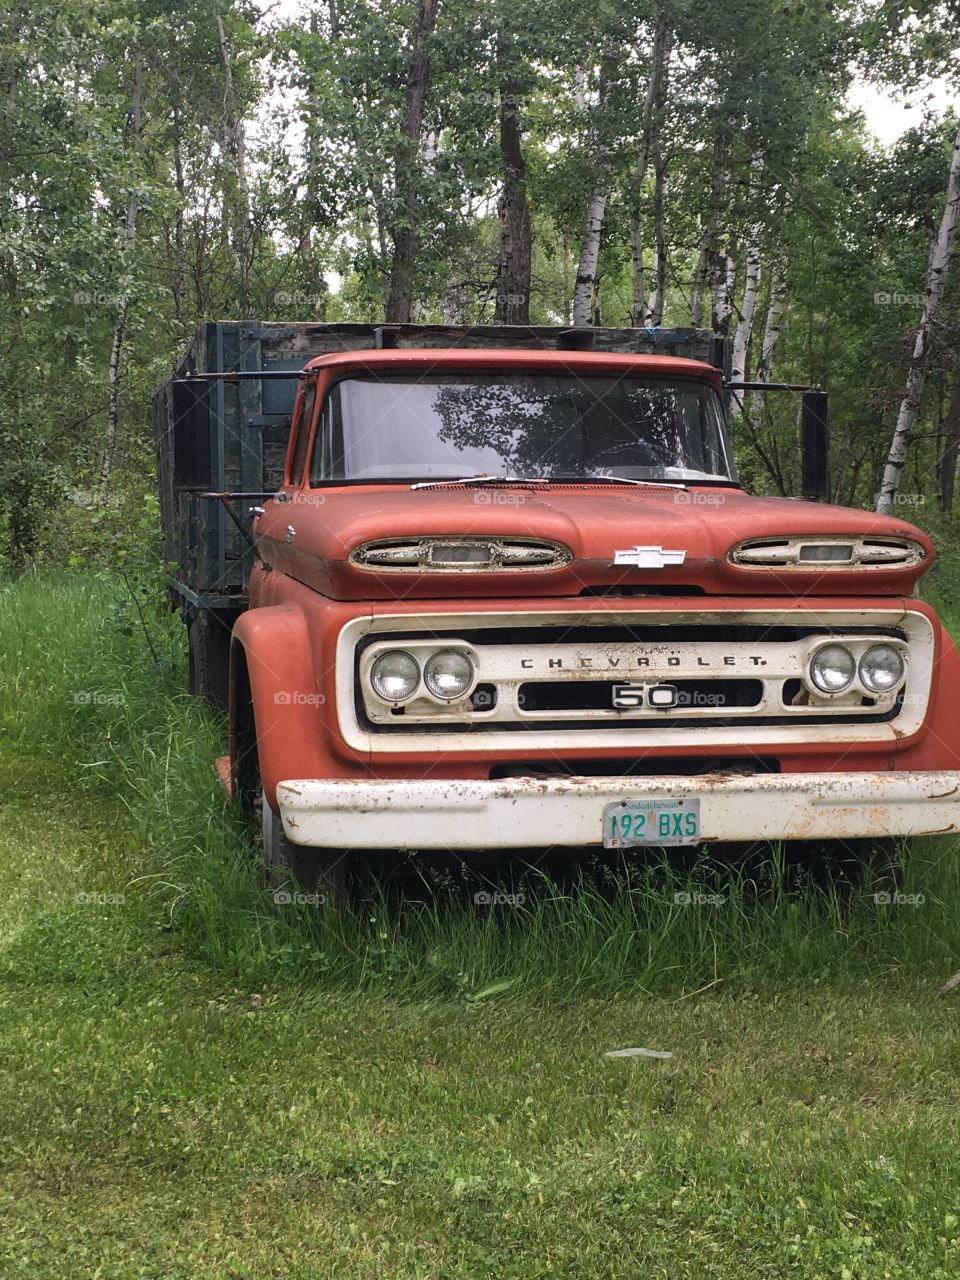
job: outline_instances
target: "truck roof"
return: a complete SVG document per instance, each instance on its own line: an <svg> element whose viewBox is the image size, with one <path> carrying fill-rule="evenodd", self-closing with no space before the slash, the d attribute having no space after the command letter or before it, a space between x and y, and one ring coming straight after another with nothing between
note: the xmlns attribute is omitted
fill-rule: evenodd
<svg viewBox="0 0 960 1280"><path fill-rule="evenodd" d="M470 369L566 371L584 374L607 374L687 377L709 381L718 391L722 391L722 372L703 361L678 356L566 350L554 350L459 348L455 347L431 347L342 351L320 355L306 363L305 370L417 370Z"/></svg>

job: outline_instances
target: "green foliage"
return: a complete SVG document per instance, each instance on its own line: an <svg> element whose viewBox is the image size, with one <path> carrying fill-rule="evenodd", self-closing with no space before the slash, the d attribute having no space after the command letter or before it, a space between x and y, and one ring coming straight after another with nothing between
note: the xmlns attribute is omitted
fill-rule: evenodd
<svg viewBox="0 0 960 1280"><path fill-rule="evenodd" d="M394 174L405 100L413 0L387 6L368 0L311 6L295 22L243 4L190 0L173 14L149 0L26 4L13 0L0 13L0 344L6 371L0 387L0 566L86 563L141 542L142 495L152 487L149 395L199 319L369 319L382 316L396 230L405 216ZM520 123L533 241L530 317L541 324L568 322L587 198L596 187L609 194L598 273L603 321L626 324L632 307L631 235L638 232L648 273L655 239L652 171L639 188L635 174L656 21L671 32L668 90L656 127L666 166L667 324L689 324L698 256L716 214L718 245L739 264L734 303L742 301L744 248L759 245L764 272L747 369L756 367L773 265L787 278L787 305L774 375L786 381L822 381L833 393L833 479L839 500L871 504L908 363L931 228L939 218L953 121L930 117L887 152L877 147L844 102L852 71L909 85L955 69L955 15L948 9L739 0L736 5L665 0L657 7L457 0L443 6L429 45L430 70L416 185L416 316L425 320L491 321L495 310L499 231L496 206L504 176L498 129L502 99ZM904 486L933 504L959 333L956 281L952 282L934 338L925 403ZM779 399L768 405L758 438L736 424L743 473L759 491L796 487L795 405ZM109 425L111 349L120 333L116 434ZM728 174L719 203L712 186L718 147Z"/></svg>

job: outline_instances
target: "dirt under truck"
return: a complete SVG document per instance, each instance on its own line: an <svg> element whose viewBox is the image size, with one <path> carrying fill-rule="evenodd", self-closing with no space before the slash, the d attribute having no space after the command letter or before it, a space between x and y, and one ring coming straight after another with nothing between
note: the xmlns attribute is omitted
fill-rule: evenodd
<svg viewBox="0 0 960 1280"><path fill-rule="evenodd" d="M926 534L900 519L826 504L826 408L820 391L802 397L803 500L749 496L739 484L728 435L723 343L703 331L280 324L205 324L155 397L160 486L173 601L189 627L192 689L228 706L232 790L262 821L263 857L272 876L316 888L368 851L474 851L612 848L768 841L848 842L956 831L960 825L960 661L951 638L916 589L935 552Z"/></svg>

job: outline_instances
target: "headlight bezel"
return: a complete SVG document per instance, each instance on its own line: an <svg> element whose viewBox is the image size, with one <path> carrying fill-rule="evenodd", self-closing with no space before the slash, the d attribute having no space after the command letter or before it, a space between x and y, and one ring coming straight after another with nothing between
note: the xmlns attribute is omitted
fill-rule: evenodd
<svg viewBox="0 0 960 1280"><path fill-rule="evenodd" d="M858 667L857 658L848 645L836 641L819 645L811 654L806 665L806 673L809 683L817 694L831 697L840 696L849 692L856 682ZM831 650L844 655L849 662L849 675L843 684L834 688L826 687L816 678L815 672L818 659Z"/></svg>
<svg viewBox="0 0 960 1280"><path fill-rule="evenodd" d="M476 669L469 653L465 649L450 646L437 650L428 658L424 661L422 669L422 680L423 686L432 697L445 704L450 704L464 699L475 686L476 682ZM469 676L462 690L451 696L441 693L431 682L431 666L439 659L452 655L463 660L469 671Z"/></svg>
<svg viewBox="0 0 960 1280"><path fill-rule="evenodd" d="M422 667L415 656L406 649L398 646L391 646L382 649L371 658L367 673L367 685L373 695L386 705L391 706L403 705L415 698L423 682ZM400 697L390 697L376 687L376 669L379 663L392 656L402 656L411 662L416 672L415 681L410 688L410 692Z"/></svg>
<svg viewBox="0 0 960 1280"><path fill-rule="evenodd" d="M906 641L881 635L854 636L839 634L828 637L822 635L812 639L803 661L802 676L803 685L813 697L826 703L852 697L864 697L876 700L880 704L892 703L907 684L909 670L909 650ZM871 650L882 647L891 649L899 656L901 667L898 679L886 689L873 688L863 679L861 668L862 661ZM854 663L851 678L841 688L830 690L824 688L812 677L817 657L826 650L833 648L843 649Z"/></svg>
<svg viewBox="0 0 960 1280"><path fill-rule="evenodd" d="M871 695L882 697L887 696L901 686L906 676L906 661L905 654L895 645L882 642L869 646L860 657L857 664L857 676L861 684ZM880 649L886 650L893 654L898 660L900 669L897 677L887 688L877 688L867 679L864 673L864 665L871 654Z"/></svg>
<svg viewBox="0 0 960 1280"><path fill-rule="evenodd" d="M436 708L454 709L468 701L479 683L479 657L473 646L456 638L428 640L385 640L369 646L361 656L358 673L360 691L365 699L374 699L379 707L402 708L419 703L431 704ZM415 662L419 672L417 684L410 694L401 699L385 698L373 685L372 674L375 666L386 653L403 652ZM454 652L462 655L470 665L471 678L464 690L452 698L446 698L434 692L426 683L426 668L431 659L444 652Z"/></svg>

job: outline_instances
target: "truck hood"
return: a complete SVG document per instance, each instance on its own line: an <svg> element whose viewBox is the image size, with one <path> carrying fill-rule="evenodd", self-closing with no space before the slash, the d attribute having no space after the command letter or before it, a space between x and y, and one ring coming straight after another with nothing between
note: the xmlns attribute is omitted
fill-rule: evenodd
<svg viewBox="0 0 960 1280"><path fill-rule="evenodd" d="M737 489L694 486L688 488L558 484L545 485L461 486L415 489L404 486L348 487L294 494L288 502L268 501L253 528L264 562L337 600L556 597L606 594L869 595L909 594L934 557L933 547L926 535L905 521L861 510L789 499L752 497ZM371 541L472 538L542 540L570 550L561 565L544 569L478 568L383 569L359 565L350 556ZM729 558L733 548L745 540L804 536L905 538L923 548L924 556L902 566L825 566L819 563L789 567L739 565ZM645 546L683 553L659 567L614 564L616 553Z"/></svg>

